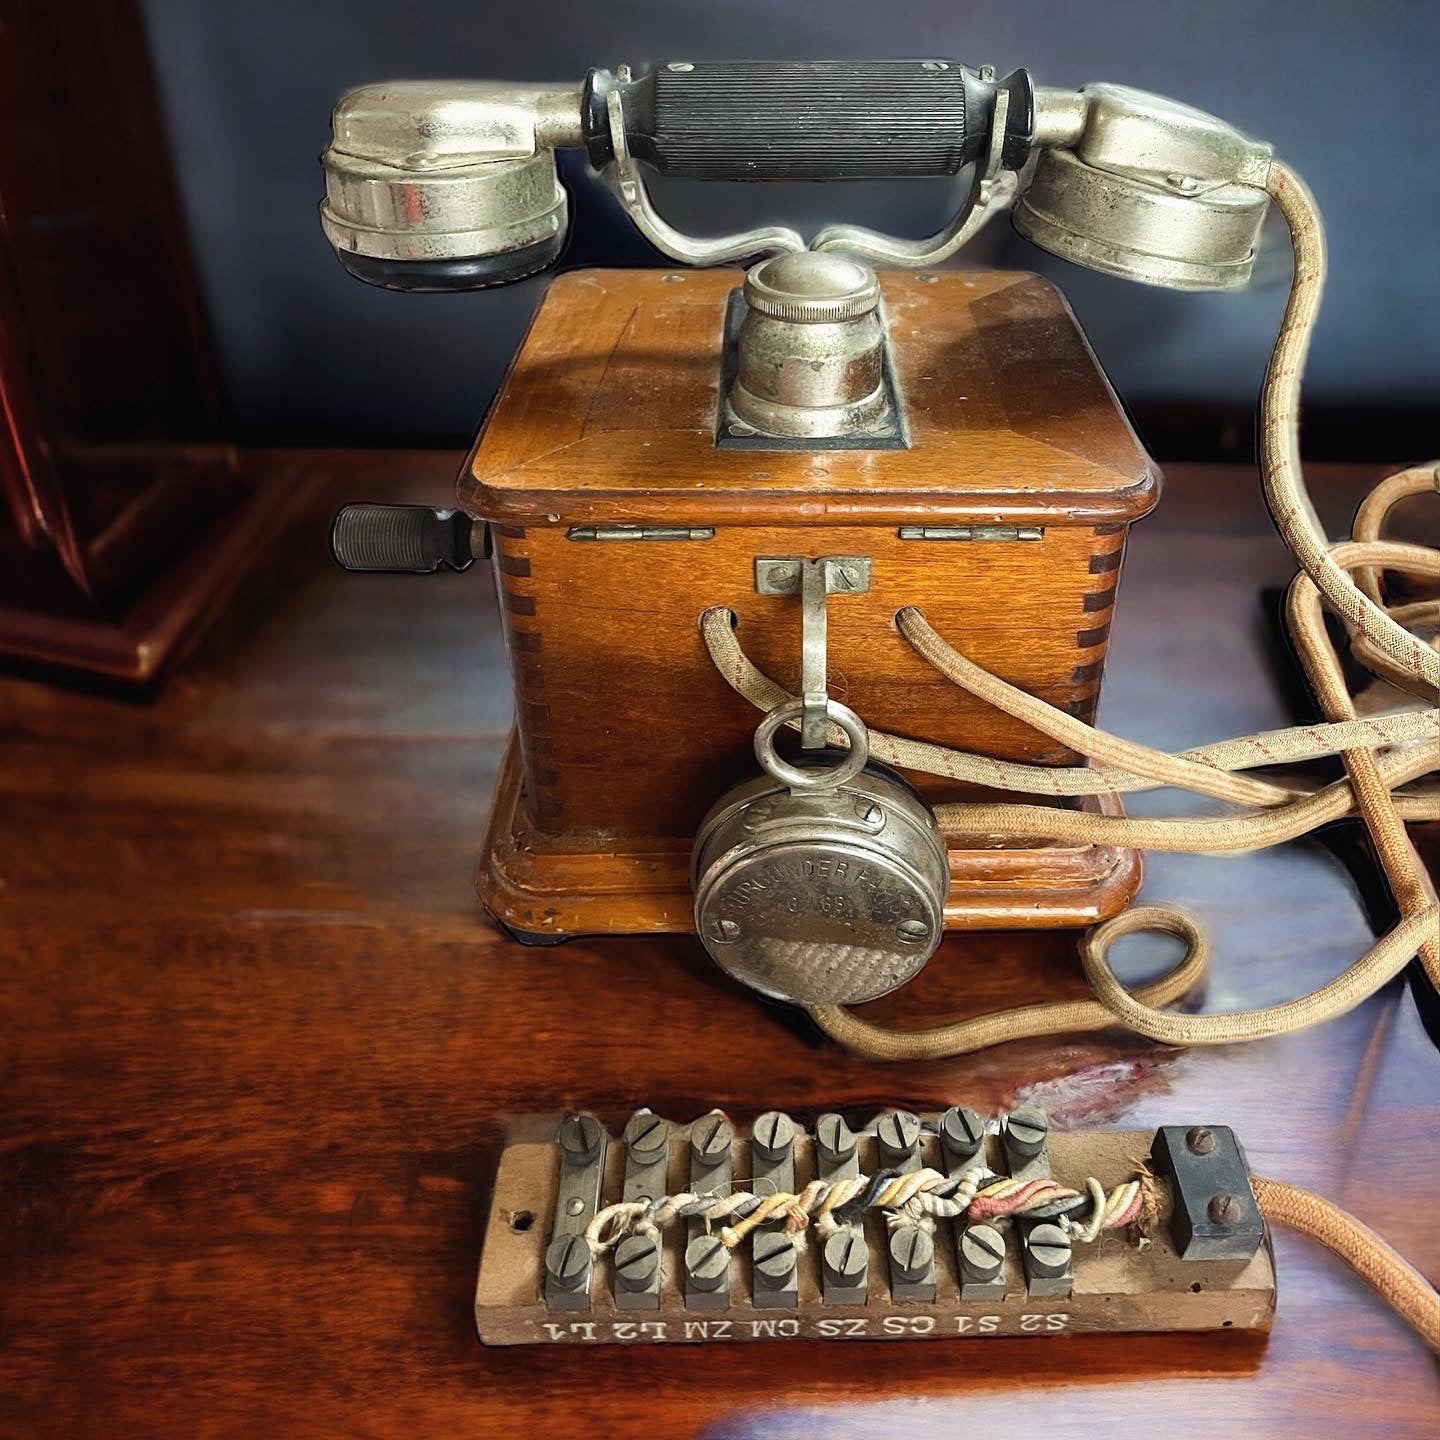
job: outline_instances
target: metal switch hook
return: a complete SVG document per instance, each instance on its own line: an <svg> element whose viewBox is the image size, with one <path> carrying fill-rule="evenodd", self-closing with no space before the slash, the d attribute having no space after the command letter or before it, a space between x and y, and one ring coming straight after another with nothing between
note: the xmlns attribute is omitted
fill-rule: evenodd
<svg viewBox="0 0 1440 1440"><path fill-rule="evenodd" d="M827 743L828 722L833 718L850 734L845 722L832 713L827 684L828 598L831 594L867 593L871 584L871 559L867 556L832 556L811 560L804 557L761 557L756 559L756 591L762 595L799 595L802 604L801 741L804 750L821 750ZM757 755L776 778L784 778L766 762L757 730ZM853 713L839 706L863 730L863 725Z"/></svg>

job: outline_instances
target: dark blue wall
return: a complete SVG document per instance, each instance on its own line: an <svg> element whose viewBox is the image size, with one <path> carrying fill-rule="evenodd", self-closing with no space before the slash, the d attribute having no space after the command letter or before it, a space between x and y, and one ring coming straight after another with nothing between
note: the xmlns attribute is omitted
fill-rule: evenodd
<svg viewBox="0 0 1440 1440"><path fill-rule="evenodd" d="M155 54L228 397L247 440L329 442L462 441L472 430L522 333L543 281L470 297L398 296L365 287L343 274L315 220L330 105L345 87L388 78L446 76L576 81L590 65L667 58L950 55L970 64L1027 65L1044 84L1112 80L1155 90L1211 110L1273 144L1311 183L1328 219L1333 274L1311 371L1310 412L1440 410L1440 167L1434 160L1440 133L1440 5L1419 1L1105 0L1047 5L1028 0L967 5L954 0L725 0L514 0L506 4L420 0L146 0ZM1040 270L1062 283L1118 389L1145 419L1172 404L1216 407L1247 422L1288 279L1288 253L1273 226L1252 290L1236 296L1176 295L1086 273L1052 260L997 225L969 259ZM662 209L698 229L776 217L804 225L841 217L913 234L941 223L950 197L941 185L777 188L670 185L660 191ZM571 201L579 223L567 263L655 263L597 189ZM1364 436L1357 451L1393 457L1396 447Z"/></svg>

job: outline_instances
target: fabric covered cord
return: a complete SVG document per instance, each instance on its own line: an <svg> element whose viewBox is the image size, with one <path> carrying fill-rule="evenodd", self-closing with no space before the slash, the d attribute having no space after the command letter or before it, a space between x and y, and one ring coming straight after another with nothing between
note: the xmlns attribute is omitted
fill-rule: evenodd
<svg viewBox="0 0 1440 1440"><path fill-rule="evenodd" d="M1095 998L1034 1004L925 1029L899 1030L870 1023L840 1004L809 1007L811 1018L824 1033L847 1049L881 1061L933 1060L964 1054L1021 1039L1092 1032L1115 1025L1115 1012ZM1170 906L1141 906L1124 913L1138 917L1143 929L1166 933L1185 942L1183 958L1160 978L1136 989L1132 997L1147 1008L1172 1004L1193 990L1205 976L1209 952L1208 939L1192 917Z"/></svg>
<svg viewBox="0 0 1440 1440"><path fill-rule="evenodd" d="M1351 780L1345 778L1282 808L1239 816L1208 817L1191 820L1113 816L1010 803L940 805L935 814L947 836L996 836L1058 839L1079 843L1129 846L1157 851L1220 854L1238 853L1287 842L1354 812L1355 802ZM1440 766L1440 742L1427 742L1393 754L1378 763L1379 774L1391 785L1406 784ZM1434 799L1398 797L1395 804L1406 819L1434 819Z"/></svg>
<svg viewBox="0 0 1440 1440"><path fill-rule="evenodd" d="M1357 543L1381 540L1387 522L1394 507L1404 500L1422 494L1440 495L1440 463L1406 469L1384 480L1367 495L1358 508L1352 527L1352 537ZM1374 604L1383 605L1381 584L1382 566L1359 568L1354 574L1355 584ZM1405 616L1398 609L1391 611L1391 617L1401 624L1413 623L1412 617Z"/></svg>
<svg viewBox="0 0 1440 1440"><path fill-rule="evenodd" d="M1440 1297L1431 1283L1381 1238L1349 1213L1306 1190L1259 1176L1252 1178L1252 1185L1260 1211L1270 1225L1284 1224L1320 1242L1339 1257L1417 1331L1427 1347L1440 1352Z"/></svg>
<svg viewBox="0 0 1440 1440"><path fill-rule="evenodd" d="M1113 974L1108 961L1109 946L1124 936L1152 929L1140 908L1128 910L1086 933L1079 949L1084 972L1100 1004L1127 1028L1163 1043L1180 1046L1220 1045L1270 1037L1319 1025L1348 1012L1401 972L1426 939L1435 935L1440 924L1440 909L1432 906L1402 921L1377 942L1360 960L1325 987L1283 1003L1255 1010L1218 1014L1190 1015L1158 1010L1128 992Z"/></svg>
<svg viewBox="0 0 1440 1440"><path fill-rule="evenodd" d="M1278 160L1270 166L1266 187L1290 230L1294 262L1291 290L1262 390L1260 409L1260 453L1262 486L1276 526L1303 572L1310 576L1332 611L1394 661L1394 674L1432 703L1440 701L1440 654L1396 622L1358 586L1332 556L1302 481L1299 438L1300 395L1304 369L1322 296L1326 265L1325 243L1318 209L1303 180Z"/></svg>
<svg viewBox="0 0 1440 1440"><path fill-rule="evenodd" d="M1140 791L1163 787L1168 782L1109 766L1041 766L1001 760L871 730L871 754L877 759L900 768L1000 790L1065 797ZM1214 769L1226 771L1293 764L1337 753L1355 745L1387 747L1421 739L1440 739L1440 713L1430 712L1375 716L1340 724L1305 725L1254 734L1183 752L1180 758ZM700 630L713 664L734 690L763 712L797 698L756 667L745 654L735 629L736 617L727 607L715 606L700 614ZM837 726L830 727L829 743L840 748L848 743ZM1287 800L1303 792L1286 791Z"/></svg>

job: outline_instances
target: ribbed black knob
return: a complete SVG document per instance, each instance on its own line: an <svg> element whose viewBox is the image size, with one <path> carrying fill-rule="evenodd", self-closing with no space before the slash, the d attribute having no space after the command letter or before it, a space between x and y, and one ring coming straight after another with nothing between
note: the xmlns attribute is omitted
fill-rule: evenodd
<svg viewBox="0 0 1440 1440"><path fill-rule="evenodd" d="M471 518L460 511L419 506L353 504L343 507L334 518L330 533L330 552L338 564L348 571L388 573L431 573L443 565L460 572L473 563Z"/></svg>

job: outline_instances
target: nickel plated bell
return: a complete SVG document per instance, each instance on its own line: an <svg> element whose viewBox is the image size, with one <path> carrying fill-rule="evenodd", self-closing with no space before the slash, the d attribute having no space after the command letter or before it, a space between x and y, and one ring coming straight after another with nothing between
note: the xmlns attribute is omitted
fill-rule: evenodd
<svg viewBox="0 0 1440 1440"><path fill-rule="evenodd" d="M775 753L775 731L801 713L798 701L768 713L756 734L756 752L765 773L737 785L720 799L700 824L693 858L696 928L709 954L731 977L771 998L802 1005L865 1003L899 987L918 974L940 942L949 878L946 846L930 808L912 787L890 769L869 761L865 727L852 710L831 701L827 712L851 740L848 752L820 752L801 764L790 764Z"/></svg>

